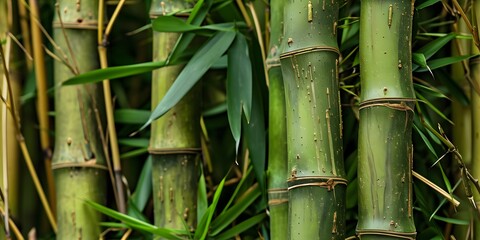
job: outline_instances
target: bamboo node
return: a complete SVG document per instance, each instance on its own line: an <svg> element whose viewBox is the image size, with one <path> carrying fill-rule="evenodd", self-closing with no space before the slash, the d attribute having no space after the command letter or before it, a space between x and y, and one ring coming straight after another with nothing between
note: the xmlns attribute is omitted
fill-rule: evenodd
<svg viewBox="0 0 480 240"><path fill-rule="evenodd" d="M305 187L317 186L320 187L325 188L329 191L334 190L335 186L341 184L346 186L348 182L346 179L340 177L334 176L319 176L317 177L311 176L307 177L297 177L288 179L287 182L289 186L288 189L289 191L296 188Z"/></svg>
<svg viewBox="0 0 480 240"><path fill-rule="evenodd" d="M97 163L96 159L90 159L90 160L83 162L70 162L56 163L52 163L52 170L60 169L65 168L93 168L103 170L107 170L109 169L105 166Z"/></svg>
<svg viewBox="0 0 480 240"><path fill-rule="evenodd" d="M148 151L151 155L165 155L184 154L200 154L202 149L200 148L149 148Z"/></svg>

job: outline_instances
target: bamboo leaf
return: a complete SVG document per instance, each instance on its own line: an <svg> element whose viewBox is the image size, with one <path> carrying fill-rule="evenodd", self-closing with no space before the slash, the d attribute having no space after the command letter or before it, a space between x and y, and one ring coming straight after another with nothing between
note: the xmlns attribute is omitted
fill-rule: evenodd
<svg viewBox="0 0 480 240"><path fill-rule="evenodd" d="M206 117L215 115L226 112L227 110L227 106L226 102L224 102L220 104L204 111L202 114L202 115Z"/></svg>
<svg viewBox="0 0 480 240"><path fill-rule="evenodd" d="M260 188L256 187L250 192L242 198L242 200L238 202L231 208L221 214L212 222L211 226L212 230L211 232L211 236L214 236L218 234L227 227L242 213L260 196L262 192L261 192Z"/></svg>
<svg viewBox="0 0 480 240"><path fill-rule="evenodd" d="M123 139L118 139L118 143L122 145L133 147L148 148L149 144L149 139L145 138L125 138Z"/></svg>
<svg viewBox="0 0 480 240"><path fill-rule="evenodd" d="M267 216L265 213L261 213L248 219L237 225L233 227L221 234L220 234L214 238L216 239L221 240L231 239L250 228L259 223Z"/></svg>
<svg viewBox="0 0 480 240"><path fill-rule="evenodd" d="M435 151L435 150L429 140L421 130L414 124L414 128L416 131L420 136L423 141L432 154L438 159L438 157Z"/></svg>
<svg viewBox="0 0 480 240"><path fill-rule="evenodd" d="M215 192L214 197L212 203L208 208L202 219L200 221L195 232L194 239L205 239L209 229L211 221L217 205L226 180L224 177L218 186L217 190Z"/></svg>
<svg viewBox="0 0 480 240"><path fill-rule="evenodd" d="M102 213L106 215L121 221L127 225L133 228L139 229L163 237L170 239L183 239L177 235L185 235L189 232L181 230L165 229L159 228L146 222L144 222L134 218L111 209L103 206L97 203L85 199L85 203L89 206Z"/></svg>
<svg viewBox="0 0 480 240"><path fill-rule="evenodd" d="M205 178L202 170L202 175L201 173L199 181L198 185L197 202L197 219L202 219L205 214L207 211L208 206L208 202L206 188Z"/></svg>
<svg viewBox="0 0 480 240"><path fill-rule="evenodd" d="M228 52L227 92L227 107L228 119L231 131L236 143L236 150L238 153L238 149L241 133L242 109L249 123L250 118L252 99L252 72L250 60L248 54L248 46L245 38L242 34L237 33L236 37L231 46Z"/></svg>
<svg viewBox="0 0 480 240"><path fill-rule="evenodd" d="M451 218L443 217L435 215L433 218L434 219L444 222L453 224L458 225L465 225L465 226L469 225L469 221L460 219Z"/></svg>
<svg viewBox="0 0 480 240"><path fill-rule="evenodd" d="M461 56L456 56L440 58L428 61L428 67L432 70L446 66L459 62L466 60L473 57L477 56L479 55L465 55ZM416 69L415 72L424 72L428 71L428 68L426 67L421 67L423 68Z"/></svg>
<svg viewBox="0 0 480 240"><path fill-rule="evenodd" d="M424 2L415 8L417 9L415 10L420 10L430 6L438 2L441 2L441 0L429 0Z"/></svg>
<svg viewBox="0 0 480 240"><path fill-rule="evenodd" d="M119 110L115 110L114 115L115 121L116 123L129 124L143 124L147 121L150 114L150 112L146 110L132 109L117 109Z"/></svg>
<svg viewBox="0 0 480 240"><path fill-rule="evenodd" d="M427 99L421 94L418 92L417 91L416 95L418 99L422 100L421 102L426 104L427 106L441 117L450 123L450 124L454 125L454 123L444 115L445 114L441 111Z"/></svg>
<svg viewBox="0 0 480 240"><path fill-rule="evenodd" d="M190 24L179 18L174 16L160 16L152 21L152 29L159 32L191 32L210 33L213 31L232 31L236 25L233 23L224 23L207 25L203 26L199 26Z"/></svg>
<svg viewBox="0 0 480 240"><path fill-rule="evenodd" d="M139 156L144 154L148 152L148 149L146 148L139 148L141 149L137 149L127 152L126 152L120 155L120 158L124 159L125 158L130 158Z"/></svg>
<svg viewBox="0 0 480 240"><path fill-rule="evenodd" d="M427 61L429 59L436 53L444 46L458 35L454 34L456 33L451 33L436 39L423 46L423 47L417 50L416 53L420 53L424 55Z"/></svg>
<svg viewBox="0 0 480 240"><path fill-rule="evenodd" d="M235 37L235 32L218 32L197 52L194 55L181 72L173 84L159 104L156 107L145 124L141 128L141 130L148 126L153 121L159 118L180 101L183 97L197 82L203 75L225 52Z"/></svg>
<svg viewBox="0 0 480 240"><path fill-rule="evenodd" d="M151 71L162 67L167 66L166 61L161 61L157 62L148 62L144 63L121 66L111 67L103 69L99 69L87 72L73 77L68 80L63 82L62 85L75 85L80 84L95 83L100 82L106 79L110 79L110 80L134 75ZM171 64L175 64L173 61Z"/></svg>
<svg viewBox="0 0 480 240"><path fill-rule="evenodd" d="M413 84L416 91L421 91L430 95L434 97L448 99L450 99L445 95L438 89L433 89L427 86L415 83Z"/></svg>
<svg viewBox="0 0 480 240"><path fill-rule="evenodd" d="M131 196L131 199L134 203L137 208L141 211L143 211L150 198L150 197L152 190L152 159L151 155L149 155L142 168L135 190Z"/></svg>

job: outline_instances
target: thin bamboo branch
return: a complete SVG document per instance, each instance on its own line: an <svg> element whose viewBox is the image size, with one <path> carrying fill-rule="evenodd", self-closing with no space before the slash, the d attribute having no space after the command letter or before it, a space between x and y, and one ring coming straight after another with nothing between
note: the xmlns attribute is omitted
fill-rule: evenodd
<svg viewBox="0 0 480 240"><path fill-rule="evenodd" d="M10 229L8 224L9 214L9 198L8 175L8 165L7 150L8 152L7 143L7 107L5 106L2 110L2 114L1 118L2 122L2 152L3 174L3 185L4 199L3 199L6 212L4 215L5 231L6 238L10 238ZM6 42L7 51L6 55L2 57L7 60L4 64L3 68L4 72L4 75L2 79L2 98L4 99L13 98L13 95L8 95L7 86L8 82L7 81L7 77L9 70L10 49L10 41L8 37Z"/></svg>
<svg viewBox="0 0 480 240"><path fill-rule="evenodd" d="M18 240L24 240L24 239L21 233L16 225L11 218L8 218L8 224L12 230L14 234L17 239ZM4 209L0 207L0 214L5 215L5 211Z"/></svg>
<svg viewBox="0 0 480 240"><path fill-rule="evenodd" d="M51 166L52 156L49 133L49 116L48 118L49 106L47 92L47 77L44 56L41 31L40 30L33 20L34 19L38 18L39 14L38 4L36 0L29 0L31 10L30 13L33 49L35 68L35 77L37 85L37 109L40 131L39 130L41 147L44 154L44 163L45 167L49 198L51 206L55 217L55 205L56 207L55 188L53 174Z"/></svg>
<svg viewBox="0 0 480 240"><path fill-rule="evenodd" d="M414 171L412 171L412 175L436 191L440 194L446 199L452 203L455 207L458 207L460 204L461 203L457 200L450 194L445 191L434 183L430 181L429 180L418 173Z"/></svg>
<svg viewBox="0 0 480 240"><path fill-rule="evenodd" d="M263 66L266 83L267 86L269 86L269 79L266 64L266 59L264 43L263 38L261 32L261 27L256 14L255 9L251 1L246 5L248 6L253 18L255 28L258 41L261 50L262 60Z"/></svg>
<svg viewBox="0 0 480 240"><path fill-rule="evenodd" d="M33 180L35 186L38 193L43 206L50 224L55 232L57 232L57 225L49 204L39 180L30 156L23 136L20 130L21 128L20 126L19 115L16 113L13 99L11 97L7 105L6 99L1 98L4 102L9 108L10 112L15 123L14 125L17 132L17 141L18 141L28 169ZM2 60L4 68L6 68L6 61L3 47L0 43L0 53ZM10 97L12 94L12 90L11 90L9 74L5 73L7 81L7 85Z"/></svg>
<svg viewBox="0 0 480 240"><path fill-rule="evenodd" d="M122 181L122 174L120 157L118 145L118 141L116 133L114 117L110 83L108 79L103 80L104 96L109 137L110 139L110 146L112 155L113 165L115 184L114 188L117 193L117 206L120 212L126 213L126 207L124 189ZM125 0L120 0L111 19L108 23L105 32L103 32L103 11L104 1L100 0L99 3L98 37L98 50L101 68L104 69L108 67L107 54L107 50L106 46L110 32L117 17L125 2Z"/></svg>

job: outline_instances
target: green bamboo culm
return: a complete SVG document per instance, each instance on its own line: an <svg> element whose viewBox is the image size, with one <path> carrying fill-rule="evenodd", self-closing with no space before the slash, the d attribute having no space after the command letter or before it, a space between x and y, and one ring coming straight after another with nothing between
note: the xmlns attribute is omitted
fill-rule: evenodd
<svg viewBox="0 0 480 240"><path fill-rule="evenodd" d="M287 184L286 180L288 175L287 162L286 125L285 100L285 95L284 86L280 64L280 45L282 40L283 26L283 10L284 0L270 0L270 7L271 14L270 25L270 50L266 61L268 70L269 80L269 127L269 140L268 181L268 201L270 216L270 235L272 239L281 240L288 238L288 199Z"/></svg>
<svg viewBox="0 0 480 240"><path fill-rule="evenodd" d="M412 178L413 148L411 138L412 130L413 112L415 101L412 80L411 48L412 24L414 1L406 0L389 0L385 1L369 0L363 0L361 6L360 33L361 94L358 156L359 216L357 228L357 236L362 239L415 239L416 235L412 212Z"/></svg>
<svg viewBox="0 0 480 240"><path fill-rule="evenodd" d="M289 0L285 4L285 32L282 44L281 67L285 86L287 127L289 216L289 239L345 239L345 195L347 182L343 162L341 111L339 92L338 70L339 52L336 37L338 11L340 0L329 1Z"/></svg>
<svg viewBox="0 0 480 240"><path fill-rule="evenodd" d="M85 199L105 205L106 197L106 177L107 169L100 139L99 126L106 127L102 116L97 115L103 112L101 87L96 84L86 84L88 85L68 86L56 88L55 95L55 147L52 162L52 167L54 174L56 192L58 232L56 239L97 239L101 231L100 225L101 215L85 204ZM55 86L57 86L74 75L98 68L97 43L97 32L98 0L81 1L59 0L56 6L56 12L53 23L54 39L62 51L56 51L56 55L61 57L66 56L68 65L55 60L54 69Z"/></svg>
<svg viewBox="0 0 480 240"><path fill-rule="evenodd" d="M194 87L179 103L160 118L152 123L150 145L149 151L152 157L152 174L155 226L183 230L193 230L196 225L196 209L200 144L200 108L199 104L201 95L198 88ZM182 69L182 66L170 66L153 71L152 80L152 109L156 106L164 96ZM153 61L165 60L178 39L179 34L171 33L153 32ZM153 19L166 13L176 12L191 7L187 1L166 1L154 0L151 6L150 15Z"/></svg>

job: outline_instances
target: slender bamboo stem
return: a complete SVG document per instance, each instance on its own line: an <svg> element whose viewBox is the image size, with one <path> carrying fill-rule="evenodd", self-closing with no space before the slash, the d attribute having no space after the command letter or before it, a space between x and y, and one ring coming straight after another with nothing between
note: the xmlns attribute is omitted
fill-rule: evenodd
<svg viewBox="0 0 480 240"><path fill-rule="evenodd" d="M35 69L35 77L37 85L37 111L39 123L40 142L43 153L46 175L49 199L54 216L55 214L55 208L56 204L53 174L51 167L52 150L51 149L49 133L50 127L48 114L49 110L49 105L47 93L47 78L43 47L42 35L40 29L33 19L38 19L39 13L38 4L36 0L29 0L30 7L31 33L33 40L33 53Z"/></svg>
<svg viewBox="0 0 480 240"><path fill-rule="evenodd" d="M108 129L113 163L114 178L115 180L114 189L117 205L120 212L126 213L126 207L124 189L122 179L122 173L118 142L115 126L114 115L110 84L109 80L107 79L102 82L103 86ZM103 0L99 0L99 13L98 30L97 34L98 38L98 51L100 58L100 63L102 70L108 67L106 42L108 42L108 38L114 22L125 1L126 0L121 0L118 4L113 17L109 22L105 33L103 30L103 7L104 5Z"/></svg>
<svg viewBox="0 0 480 240"><path fill-rule="evenodd" d="M270 234L271 238L280 240L288 238L288 188L286 180L288 176L287 153L285 95L284 85L279 58L280 52L279 48L283 37L283 14L284 0L272 0L270 3L271 14L269 44L270 48L268 57L266 63L269 76L269 145L268 176L268 202L270 214Z"/></svg>
<svg viewBox="0 0 480 240"><path fill-rule="evenodd" d="M338 71L339 53L336 37L338 11L340 0L329 1L287 0L284 8L285 30L282 53L280 56L282 73L285 86L286 104L288 157L289 227L289 239L345 239L345 194L347 182L345 175L343 161L341 110L339 91Z"/></svg>
<svg viewBox="0 0 480 240"><path fill-rule="evenodd" d="M358 158L359 200L358 204L359 212L359 219L357 227L357 234L360 239L414 239L416 235L412 209L412 181L413 147L411 141L413 110L415 102L411 73L411 31L414 1L404 0L399 1L395 0L380 1L372 0L364 0L361 5L360 34L360 55L362 92L361 96Z"/></svg>

